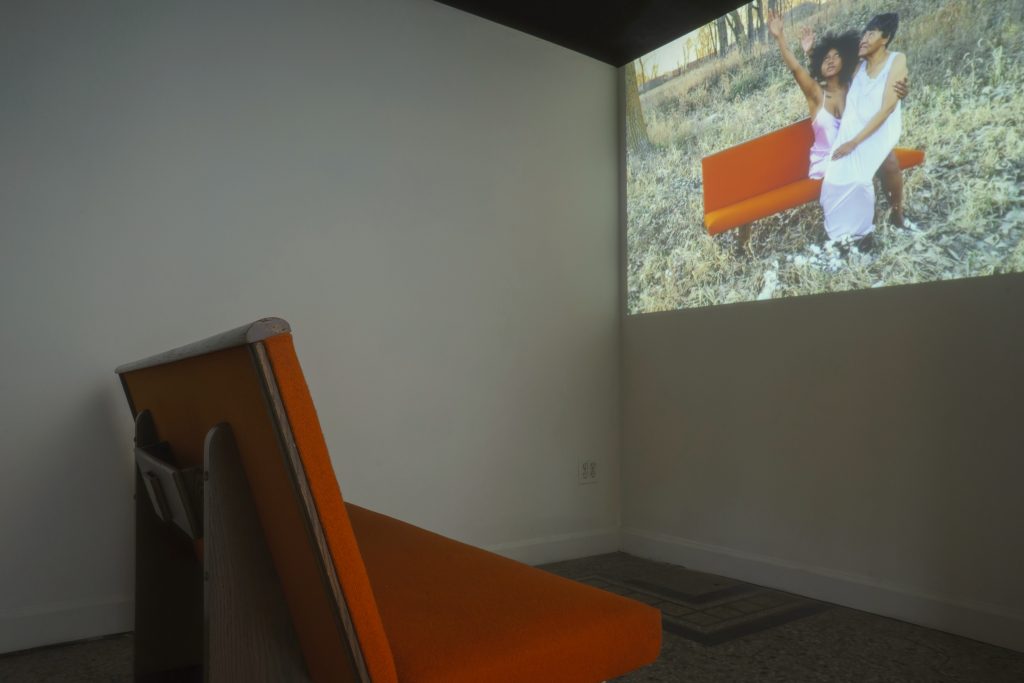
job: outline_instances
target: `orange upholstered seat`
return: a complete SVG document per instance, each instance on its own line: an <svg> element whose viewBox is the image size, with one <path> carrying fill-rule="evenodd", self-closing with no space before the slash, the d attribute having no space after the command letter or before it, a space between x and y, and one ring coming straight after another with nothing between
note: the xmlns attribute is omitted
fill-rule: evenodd
<svg viewBox="0 0 1024 683"><path fill-rule="evenodd" d="M752 222L756 220L817 199L820 194L821 180L805 178L710 212L705 215L705 224L710 234L716 234L725 230Z"/></svg>
<svg viewBox="0 0 1024 683"><path fill-rule="evenodd" d="M392 649L399 680L439 683L477 683L481 681L549 681L563 683L599 681L626 673L655 659L659 651L660 611L628 599L550 574L350 504L349 513Z"/></svg>
<svg viewBox="0 0 1024 683"><path fill-rule="evenodd" d="M702 159L702 180L704 195L705 226L710 234L715 234L820 198L821 181L808 178L809 152L813 137L809 118L727 149ZM923 163L924 151L896 147L895 153L901 169L905 169Z"/></svg>
<svg viewBox="0 0 1024 683"><path fill-rule="evenodd" d="M204 437L210 428L222 422L229 424L308 675L315 681L478 683L522 682L593 683L617 676L655 660L660 646L660 612L650 606L546 573L344 502L312 402L284 320L259 321L257 336L242 328L216 338L213 352L205 342L118 369L134 416L146 410L180 468L202 464ZM243 341L224 345L242 333Z"/></svg>

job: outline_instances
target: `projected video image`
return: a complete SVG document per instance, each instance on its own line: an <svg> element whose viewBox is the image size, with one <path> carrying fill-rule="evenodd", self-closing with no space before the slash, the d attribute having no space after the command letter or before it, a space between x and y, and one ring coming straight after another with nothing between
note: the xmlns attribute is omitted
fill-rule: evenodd
<svg viewBox="0 0 1024 683"><path fill-rule="evenodd" d="M628 278L628 312L640 313L1024 271L1024 0L760 0L745 5L625 66Z"/></svg>

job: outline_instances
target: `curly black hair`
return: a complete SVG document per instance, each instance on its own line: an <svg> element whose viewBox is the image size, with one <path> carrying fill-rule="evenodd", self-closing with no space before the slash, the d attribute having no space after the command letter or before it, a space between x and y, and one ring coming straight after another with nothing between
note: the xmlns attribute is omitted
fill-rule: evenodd
<svg viewBox="0 0 1024 683"><path fill-rule="evenodd" d="M839 83L846 84L851 82L859 61L858 57L860 37L856 31L849 31L838 35L831 33L825 35L812 49L809 56L810 72L811 76L817 80L822 82L821 68L826 56L830 50L835 49L841 58L842 64L838 77Z"/></svg>

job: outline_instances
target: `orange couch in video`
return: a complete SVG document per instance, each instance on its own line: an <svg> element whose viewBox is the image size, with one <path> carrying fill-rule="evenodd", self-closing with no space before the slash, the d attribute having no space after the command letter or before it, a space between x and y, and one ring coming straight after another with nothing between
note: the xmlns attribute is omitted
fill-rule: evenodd
<svg viewBox="0 0 1024 683"><path fill-rule="evenodd" d="M117 369L136 425L136 680L163 680L172 673L202 681L357 681L361 683L599 683L654 661L661 646L661 613L653 607L504 558L344 501L287 323L272 317Z"/></svg>
<svg viewBox="0 0 1024 683"><path fill-rule="evenodd" d="M704 197L704 222L709 234L714 235L817 199L820 195L821 179L808 179L809 153L813 137L809 118L784 128L729 148L702 159L702 181ZM924 159L924 151L896 147L895 151L901 170L921 164Z"/></svg>

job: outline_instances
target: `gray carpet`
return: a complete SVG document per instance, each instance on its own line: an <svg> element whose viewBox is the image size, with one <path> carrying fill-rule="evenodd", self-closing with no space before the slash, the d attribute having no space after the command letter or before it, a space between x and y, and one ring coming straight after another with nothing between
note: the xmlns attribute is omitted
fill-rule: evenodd
<svg viewBox="0 0 1024 683"><path fill-rule="evenodd" d="M652 665L616 680L622 683L658 682L913 683L1024 683L1024 654L911 624L679 567L617 553L547 565L543 568L566 577L601 586L661 608L664 628L661 657Z"/></svg>
<svg viewBox="0 0 1024 683"><path fill-rule="evenodd" d="M929 629L737 581L616 553L547 565L544 569L652 604L663 611L664 639L660 658L650 666L616 680L621 683L660 682L710 682L989 683L1024 683L1024 654ZM11 683L130 682L132 635L122 635L0 656L0 681Z"/></svg>

